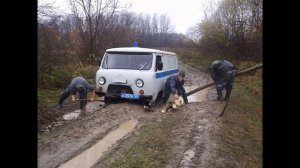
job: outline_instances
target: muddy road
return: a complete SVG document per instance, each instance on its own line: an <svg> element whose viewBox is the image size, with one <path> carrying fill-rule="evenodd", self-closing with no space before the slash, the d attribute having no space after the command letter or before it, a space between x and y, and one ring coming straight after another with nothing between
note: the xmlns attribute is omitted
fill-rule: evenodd
<svg viewBox="0 0 300 168"><path fill-rule="evenodd" d="M167 112L163 114L160 112L162 105L157 105L152 112L144 111L142 104L130 102L126 102L105 106L101 106L101 102L92 102L88 104L88 114L78 118L76 115L77 111L61 117L61 121L58 127L49 132L45 132L38 137L38 168L69 167L94 167L106 167L107 161L103 159L105 154L110 153L112 157L116 157L123 143L131 136L136 136L138 131L145 122L150 121L154 124L168 120L168 116L172 116L176 115L176 118L180 124L172 128L172 143L178 145L174 145L168 150L167 161L163 166L168 168L179 167L221 167L225 161L222 157L218 156L215 149L216 145L216 133L221 126L221 118L218 117L226 102L215 101L216 95L214 87L209 87L188 97L191 102L175 112ZM208 74L195 69L180 62L180 69L186 69L186 80L185 87L187 91L196 87L212 82ZM109 137L113 137L109 145L104 140ZM97 149L91 149L94 145L98 145ZM95 156L94 158L84 156L84 155ZM94 152L88 154L87 151Z"/></svg>

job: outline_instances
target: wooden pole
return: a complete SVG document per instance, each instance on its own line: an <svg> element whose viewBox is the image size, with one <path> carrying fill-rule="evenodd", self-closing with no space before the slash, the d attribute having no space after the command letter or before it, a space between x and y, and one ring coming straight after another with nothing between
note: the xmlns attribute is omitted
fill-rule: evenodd
<svg viewBox="0 0 300 168"><path fill-rule="evenodd" d="M262 64L258 64L258 65L252 67L244 70L237 73L237 76L239 76L249 72L253 71L257 69L262 68Z"/></svg>

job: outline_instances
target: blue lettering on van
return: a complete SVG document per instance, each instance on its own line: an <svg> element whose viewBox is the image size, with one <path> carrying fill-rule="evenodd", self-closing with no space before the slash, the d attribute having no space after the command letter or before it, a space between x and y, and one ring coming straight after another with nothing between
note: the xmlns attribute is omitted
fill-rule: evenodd
<svg viewBox="0 0 300 168"><path fill-rule="evenodd" d="M171 75L175 74L179 72L179 69L176 69L168 71L158 72L156 74L156 78L160 78Z"/></svg>

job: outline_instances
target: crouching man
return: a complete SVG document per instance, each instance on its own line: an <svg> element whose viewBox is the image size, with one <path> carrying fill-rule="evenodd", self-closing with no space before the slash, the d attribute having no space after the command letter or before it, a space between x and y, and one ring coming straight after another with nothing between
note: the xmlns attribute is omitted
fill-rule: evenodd
<svg viewBox="0 0 300 168"><path fill-rule="evenodd" d="M92 92L92 96L90 99L90 101L94 101L95 99L95 87L89 84L87 80L82 77L77 77L73 78L70 84L66 90L61 94L57 107L58 109L62 108L63 103L65 99L66 99L71 95L73 103L74 102L76 101L75 96L76 98L76 92L80 93L79 94L80 102L80 108L81 110L80 115L86 114L87 95L88 91Z"/></svg>
<svg viewBox="0 0 300 168"><path fill-rule="evenodd" d="M165 85L164 95L163 99L163 103L165 103L166 104L162 110L162 112L168 110L168 108L170 105L175 107L176 108L175 106L187 104L188 102L187 95L186 97L186 92L183 86L185 81L184 79L185 77L185 71L181 70L178 75L174 75L168 78ZM178 105L175 104L175 102L176 100ZM182 100L184 101L179 101ZM180 103L181 102L183 103Z"/></svg>

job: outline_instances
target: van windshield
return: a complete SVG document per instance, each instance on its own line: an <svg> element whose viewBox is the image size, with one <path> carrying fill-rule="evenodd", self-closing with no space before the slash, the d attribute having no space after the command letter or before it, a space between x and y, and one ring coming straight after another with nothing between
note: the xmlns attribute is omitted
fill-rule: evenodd
<svg viewBox="0 0 300 168"><path fill-rule="evenodd" d="M102 68L109 69L123 69L142 70L147 70L151 69L153 57L152 53L138 53L120 52L108 52L107 54L106 52L105 58L103 61Z"/></svg>

